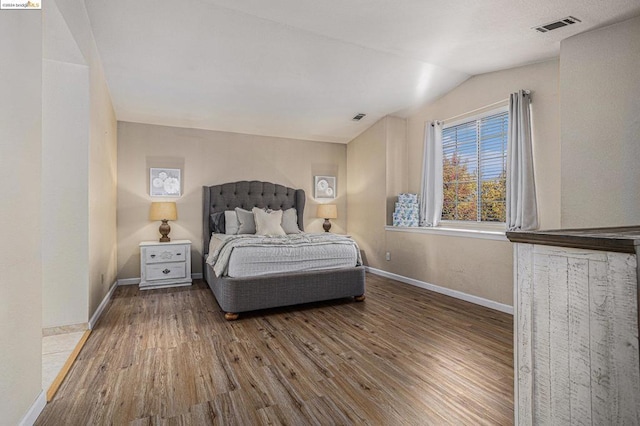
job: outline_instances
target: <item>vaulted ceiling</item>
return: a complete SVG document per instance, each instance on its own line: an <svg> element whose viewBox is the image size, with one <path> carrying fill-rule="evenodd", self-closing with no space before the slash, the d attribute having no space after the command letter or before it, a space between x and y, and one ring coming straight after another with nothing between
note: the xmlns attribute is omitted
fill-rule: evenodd
<svg viewBox="0 0 640 426"><path fill-rule="evenodd" d="M170 1L85 0L93 31L118 120L312 140L346 143L386 114L406 116L420 106L439 97L473 75L544 60L558 55L561 39L640 14L639 0L322 0L192 0ZM583 21L543 34L531 28L568 16L573 16ZM350 120L357 112L368 114L360 123Z"/></svg>

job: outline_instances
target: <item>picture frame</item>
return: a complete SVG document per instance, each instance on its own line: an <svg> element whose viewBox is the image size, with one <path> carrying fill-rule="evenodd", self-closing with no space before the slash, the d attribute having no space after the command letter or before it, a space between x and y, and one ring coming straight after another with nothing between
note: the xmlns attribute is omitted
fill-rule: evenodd
<svg viewBox="0 0 640 426"><path fill-rule="evenodd" d="M319 199L334 199L336 196L336 178L333 176L315 176L314 181L314 198Z"/></svg>
<svg viewBox="0 0 640 426"><path fill-rule="evenodd" d="M181 197L181 169L159 168L150 168L150 196L155 197Z"/></svg>

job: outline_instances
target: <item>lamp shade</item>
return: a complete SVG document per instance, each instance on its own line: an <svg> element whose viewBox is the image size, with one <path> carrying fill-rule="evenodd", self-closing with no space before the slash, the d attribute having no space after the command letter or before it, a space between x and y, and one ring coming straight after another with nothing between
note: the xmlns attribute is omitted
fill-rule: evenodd
<svg viewBox="0 0 640 426"><path fill-rule="evenodd" d="M164 220L177 220L177 208L175 202L152 202L149 217L151 221Z"/></svg>
<svg viewBox="0 0 640 426"><path fill-rule="evenodd" d="M337 217L337 206L334 204L320 204L317 208L317 217L321 218L330 219L336 219Z"/></svg>

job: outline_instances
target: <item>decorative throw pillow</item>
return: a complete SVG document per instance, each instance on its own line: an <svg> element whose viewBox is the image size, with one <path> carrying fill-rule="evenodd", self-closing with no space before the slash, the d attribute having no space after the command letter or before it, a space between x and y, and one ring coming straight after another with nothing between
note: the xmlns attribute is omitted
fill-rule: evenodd
<svg viewBox="0 0 640 426"><path fill-rule="evenodd" d="M297 212L295 208L291 208L283 211L283 212L281 225L286 234L294 234L301 233L297 223Z"/></svg>
<svg viewBox="0 0 640 426"><path fill-rule="evenodd" d="M269 212L267 212L261 209L254 207L252 211L255 217L256 233L258 235L273 236L285 236L286 234L281 225L283 213L282 210L276 210Z"/></svg>
<svg viewBox="0 0 640 426"><path fill-rule="evenodd" d="M239 226L238 218L236 212L233 210L228 210L224 212L225 220L225 234L230 235L234 235L238 234Z"/></svg>
<svg viewBox="0 0 640 426"><path fill-rule="evenodd" d="M225 234L225 212L217 212L210 215L210 230L214 233L220 233Z"/></svg>
<svg viewBox="0 0 640 426"><path fill-rule="evenodd" d="M253 212L242 209L237 207L235 210L238 218L239 226L238 234L256 234L256 227Z"/></svg>

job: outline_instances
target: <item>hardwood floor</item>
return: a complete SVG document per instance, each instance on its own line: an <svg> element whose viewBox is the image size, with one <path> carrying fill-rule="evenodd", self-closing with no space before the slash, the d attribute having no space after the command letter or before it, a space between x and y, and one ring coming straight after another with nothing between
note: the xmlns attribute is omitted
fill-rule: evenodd
<svg viewBox="0 0 640 426"><path fill-rule="evenodd" d="M199 281L192 287L141 291L135 286L120 286L52 402L47 405L38 420L37 425L63 425L130 424L134 425L279 424L359 424L392 425L443 424L504 425L513 423L513 340L511 316L374 275L368 274L366 302L338 301L244 314L239 321L227 322L205 282Z"/></svg>

